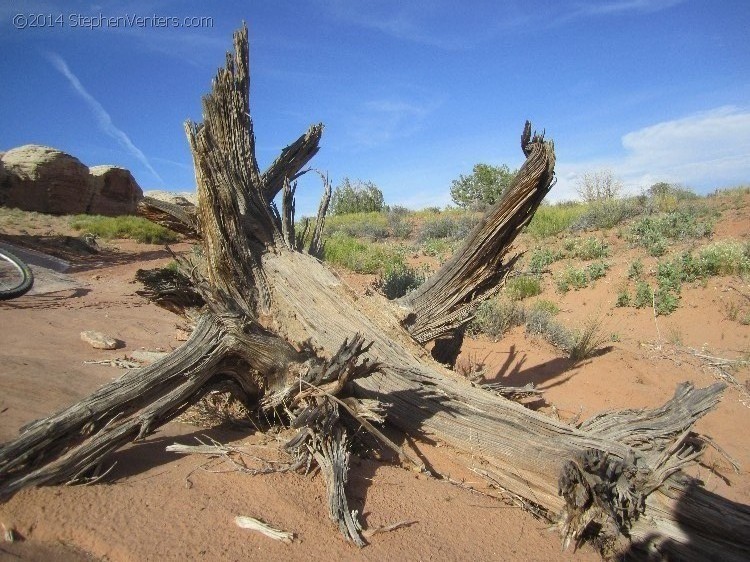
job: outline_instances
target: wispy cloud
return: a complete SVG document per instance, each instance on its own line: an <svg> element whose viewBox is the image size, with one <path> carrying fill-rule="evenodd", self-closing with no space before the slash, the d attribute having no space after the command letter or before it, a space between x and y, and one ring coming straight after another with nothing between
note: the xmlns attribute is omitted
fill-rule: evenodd
<svg viewBox="0 0 750 562"><path fill-rule="evenodd" d="M157 178L160 183L164 184L163 180L153 167L146 156L130 139L127 134L114 124L109 113L104 108L84 87L76 75L72 73L64 59L55 53L47 53L46 56L55 69L65 77L78 95L84 100L93 114L100 129L115 140Z"/></svg>
<svg viewBox="0 0 750 562"><path fill-rule="evenodd" d="M557 199L572 198L575 194L575 183L584 171L608 167L623 180L628 191L637 192L648 187L658 181L674 182L693 187L703 191L750 181L750 109L731 106L723 106L706 111L696 113L677 119L658 123L624 134L621 140L625 153L623 157L576 163L561 162L558 167L559 185L554 191Z"/></svg>
<svg viewBox="0 0 750 562"><path fill-rule="evenodd" d="M394 98L366 101L351 118L350 131L354 144L360 147L371 147L385 144L393 140L408 137L420 130L426 117L437 109L443 102L439 99L419 103L406 101Z"/></svg>

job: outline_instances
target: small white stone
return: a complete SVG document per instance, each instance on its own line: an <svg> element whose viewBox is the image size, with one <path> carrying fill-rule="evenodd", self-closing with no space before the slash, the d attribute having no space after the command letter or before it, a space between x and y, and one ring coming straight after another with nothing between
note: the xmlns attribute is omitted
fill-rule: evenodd
<svg viewBox="0 0 750 562"><path fill-rule="evenodd" d="M106 350L116 349L118 344L117 340L99 332L93 331L84 331L80 333L81 340L89 344L94 348L99 349L108 349Z"/></svg>

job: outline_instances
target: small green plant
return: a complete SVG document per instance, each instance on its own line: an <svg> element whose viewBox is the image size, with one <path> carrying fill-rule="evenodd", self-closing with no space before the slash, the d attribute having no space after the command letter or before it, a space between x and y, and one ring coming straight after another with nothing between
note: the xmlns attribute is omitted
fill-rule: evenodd
<svg viewBox="0 0 750 562"><path fill-rule="evenodd" d="M546 248L537 248L533 250L528 259L528 268L530 272L538 275L545 271L546 268L557 260L561 259L562 255L558 252L553 251L551 248L544 247Z"/></svg>
<svg viewBox="0 0 750 562"><path fill-rule="evenodd" d="M586 269L576 268L569 264L556 278L556 285L559 292L564 293L568 292L572 288L577 290L584 288L588 285L589 278Z"/></svg>
<svg viewBox="0 0 750 562"><path fill-rule="evenodd" d="M75 215L70 218L70 226L77 231L84 231L104 239L125 238L133 239L141 243L160 244L178 241L180 236L169 229L143 218L130 215L111 217L96 215Z"/></svg>
<svg viewBox="0 0 750 562"><path fill-rule="evenodd" d="M422 242L420 247L423 254L429 256L443 259L452 252L452 247L450 243L444 239L436 239L428 239Z"/></svg>
<svg viewBox="0 0 750 562"><path fill-rule="evenodd" d="M398 262L396 262L388 267L378 280L377 285L388 299L393 300L401 297L420 286L425 280L425 272Z"/></svg>
<svg viewBox="0 0 750 562"><path fill-rule="evenodd" d="M586 267L586 272L590 280L593 281L604 277L609 267L605 262L601 261L597 261L590 264Z"/></svg>
<svg viewBox="0 0 750 562"><path fill-rule="evenodd" d="M635 290L635 295L633 301L633 306L640 308L651 307L653 304L653 291L650 285L644 281L638 281Z"/></svg>
<svg viewBox="0 0 750 562"><path fill-rule="evenodd" d="M654 294L654 299L653 304L657 315L668 315L675 311L679 305L679 294L672 289L666 288L658 287Z"/></svg>
<svg viewBox="0 0 750 562"><path fill-rule="evenodd" d="M564 247L571 257L575 258L579 258L585 261L607 257L609 254L608 244L605 240L601 240L595 237L591 237L583 240L577 239L569 239L564 242Z"/></svg>
<svg viewBox="0 0 750 562"><path fill-rule="evenodd" d="M646 248L651 256L657 256L664 255L669 240L699 239L710 236L713 230L713 222L710 217L702 217L701 212L695 209L686 208L656 216L647 216L639 219L632 224L628 237L631 243Z"/></svg>
<svg viewBox="0 0 750 562"><path fill-rule="evenodd" d="M539 278L535 276L527 276L523 275L510 279L505 286L505 294L512 300L522 300L540 294L542 290Z"/></svg>
<svg viewBox="0 0 750 562"><path fill-rule="evenodd" d="M383 240L389 236L389 225L387 217L383 213L375 212L369 212L365 213L354 213L334 215L330 217L326 220L324 232L328 236L340 232L352 237L359 238L367 238L373 241Z"/></svg>
<svg viewBox="0 0 750 562"><path fill-rule="evenodd" d="M644 271L644 265L640 259L636 259L636 260L632 262L629 268L628 273L628 278L636 280L641 279Z"/></svg>
<svg viewBox="0 0 750 562"><path fill-rule="evenodd" d="M542 311L554 316L559 313L560 309L558 305L553 301L545 299L538 299L531 304L530 309L532 311Z"/></svg>
<svg viewBox="0 0 750 562"><path fill-rule="evenodd" d="M622 288L617 294L616 307L628 307L631 303L631 299L630 294L626 288Z"/></svg>
<svg viewBox="0 0 750 562"><path fill-rule="evenodd" d="M642 213L643 209L637 198L628 198L624 199L619 198L615 199L606 199L595 201L588 205L587 211L576 220L570 227L572 231L589 230L599 229L604 230L611 229L625 221Z"/></svg>

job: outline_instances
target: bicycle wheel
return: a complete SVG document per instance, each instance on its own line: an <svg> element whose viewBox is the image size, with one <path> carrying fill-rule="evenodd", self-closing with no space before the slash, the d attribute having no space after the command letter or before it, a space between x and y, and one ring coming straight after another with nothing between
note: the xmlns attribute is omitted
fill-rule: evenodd
<svg viewBox="0 0 750 562"><path fill-rule="evenodd" d="M33 284L33 274L28 266L16 256L4 249L0 249L0 300L6 300L16 298L21 296L30 290Z"/></svg>

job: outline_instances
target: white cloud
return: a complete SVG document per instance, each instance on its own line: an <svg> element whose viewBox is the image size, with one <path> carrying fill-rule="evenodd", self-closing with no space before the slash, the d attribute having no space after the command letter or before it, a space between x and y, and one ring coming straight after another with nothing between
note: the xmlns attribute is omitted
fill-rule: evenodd
<svg viewBox="0 0 750 562"><path fill-rule="evenodd" d="M713 189L750 181L750 109L742 109L732 106L725 106L656 124L626 133L621 140L625 153L621 158L612 157L595 161L561 163L557 166L558 184L551 195L556 200L574 198L577 178L586 171L608 168L624 182L627 192L638 192L658 181L677 183L705 192Z"/></svg>
<svg viewBox="0 0 750 562"><path fill-rule="evenodd" d="M164 184L163 180L152 166L145 154L131 141L127 134L114 124L109 114L104 108L83 86L78 78L72 72L62 57L54 53L48 53L47 57L51 63L69 82L78 95L86 102L93 114L101 130L114 139L127 151L147 168L160 183Z"/></svg>

